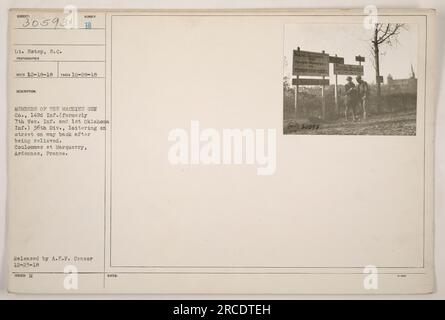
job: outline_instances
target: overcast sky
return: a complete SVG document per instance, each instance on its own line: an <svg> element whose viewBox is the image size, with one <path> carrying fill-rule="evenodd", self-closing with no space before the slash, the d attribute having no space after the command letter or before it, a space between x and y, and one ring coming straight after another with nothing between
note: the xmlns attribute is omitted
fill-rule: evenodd
<svg viewBox="0 0 445 320"><path fill-rule="evenodd" d="M364 64L364 79L371 83L375 82L375 71L372 65L372 56L370 50L370 41L373 31L365 29L362 24L343 24L339 25L331 24L289 24L285 26L285 42L284 46L286 62L284 67L285 76L291 76L292 72L292 52L299 46L301 50L320 52L323 50L330 55L337 55L345 58L345 64L358 64L355 60L355 56L360 55L365 57L366 61ZM417 73L417 24L407 24L398 37L399 44L395 47L382 46L380 58L380 73L385 79L385 84L387 75L390 74L396 79L408 78L410 74L411 63ZM330 68L331 80L331 85L335 81L331 64ZM339 76L339 84L345 82L346 76Z"/></svg>

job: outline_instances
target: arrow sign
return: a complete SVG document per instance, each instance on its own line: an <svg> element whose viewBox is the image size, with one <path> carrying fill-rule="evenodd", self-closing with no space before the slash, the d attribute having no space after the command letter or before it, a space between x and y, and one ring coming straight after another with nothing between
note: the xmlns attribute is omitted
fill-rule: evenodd
<svg viewBox="0 0 445 320"><path fill-rule="evenodd" d="M304 79L298 78L300 79L292 79L292 85L296 86L297 85L316 86L328 86L329 84L329 79Z"/></svg>

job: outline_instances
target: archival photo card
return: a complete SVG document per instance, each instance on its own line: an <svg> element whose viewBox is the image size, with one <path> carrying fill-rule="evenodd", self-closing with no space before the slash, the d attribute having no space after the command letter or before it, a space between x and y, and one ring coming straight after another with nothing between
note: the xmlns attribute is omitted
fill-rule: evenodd
<svg viewBox="0 0 445 320"><path fill-rule="evenodd" d="M371 14L358 10L82 10L71 7L64 9L13 9L9 14L8 105L8 255L9 291L18 293L279 294L417 294L434 292L434 153L436 18L435 10L379 10Z"/></svg>

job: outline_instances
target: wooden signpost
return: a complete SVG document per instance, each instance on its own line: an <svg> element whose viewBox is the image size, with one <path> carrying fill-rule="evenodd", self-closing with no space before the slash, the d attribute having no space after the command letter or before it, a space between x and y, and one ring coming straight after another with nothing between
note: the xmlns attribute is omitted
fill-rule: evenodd
<svg viewBox="0 0 445 320"><path fill-rule="evenodd" d="M320 79L310 78L304 79L301 78L297 79L292 79L292 85L297 86L297 85L316 86L327 86L330 84L329 79Z"/></svg>
<svg viewBox="0 0 445 320"><path fill-rule="evenodd" d="M339 64L338 64L334 64L334 74L337 75L361 75L361 77L364 73L364 69L362 65Z"/></svg>
<svg viewBox="0 0 445 320"><path fill-rule="evenodd" d="M361 65L362 62L365 62L365 57L363 57L359 55L360 56L356 56L355 59L358 63L359 61L359 65Z"/></svg>
<svg viewBox="0 0 445 320"><path fill-rule="evenodd" d="M325 119L325 101L324 86L329 84L329 79L324 78L329 75L329 55L324 52L320 53L316 52L303 51L299 48L293 51L293 74L297 79L293 79L292 83L295 87L295 99L294 104L295 112L295 116L297 119L299 85L320 85L322 88L322 118ZM322 77L322 79L301 79L300 76L313 76Z"/></svg>
<svg viewBox="0 0 445 320"><path fill-rule="evenodd" d="M333 56L329 56L329 63L338 64L344 64L344 58L342 57L337 57L337 55Z"/></svg>
<svg viewBox="0 0 445 320"><path fill-rule="evenodd" d="M339 114L338 91L338 75L354 75L356 76L364 74L364 69L361 62L365 62L365 58L359 55L355 57L355 60L360 63L358 65L344 64L344 57L330 56L323 51L320 53L318 52L302 51L299 47L293 51L293 58L292 73L296 78L292 80L292 85L295 86L295 99L294 103L295 111L295 116L297 119L299 86L301 85L308 86L321 86L322 90L322 119L325 119L326 115L325 92L325 86L329 86L329 79L325 79L325 77L329 77L329 64L332 63L335 77L335 102L337 115ZM299 78L302 76L320 77L322 78Z"/></svg>
<svg viewBox="0 0 445 320"><path fill-rule="evenodd" d="M299 50L294 50L293 61L293 75L298 76L329 76L329 55L323 53L311 52L307 51L303 51Z"/></svg>
<svg viewBox="0 0 445 320"><path fill-rule="evenodd" d="M335 100L336 114L339 115L339 111L338 94L338 76L339 75L335 74L335 79L334 96ZM336 64L344 64L344 59L343 57L339 57L336 55L334 56L330 56L329 59L330 63L333 63L335 67Z"/></svg>

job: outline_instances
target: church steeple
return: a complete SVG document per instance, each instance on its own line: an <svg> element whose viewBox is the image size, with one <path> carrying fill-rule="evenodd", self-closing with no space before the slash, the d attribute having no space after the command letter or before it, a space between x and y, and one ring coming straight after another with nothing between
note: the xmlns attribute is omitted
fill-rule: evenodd
<svg viewBox="0 0 445 320"><path fill-rule="evenodd" d="M413 66L411 63L411 78L414 79L416 78Z"/></svg>

